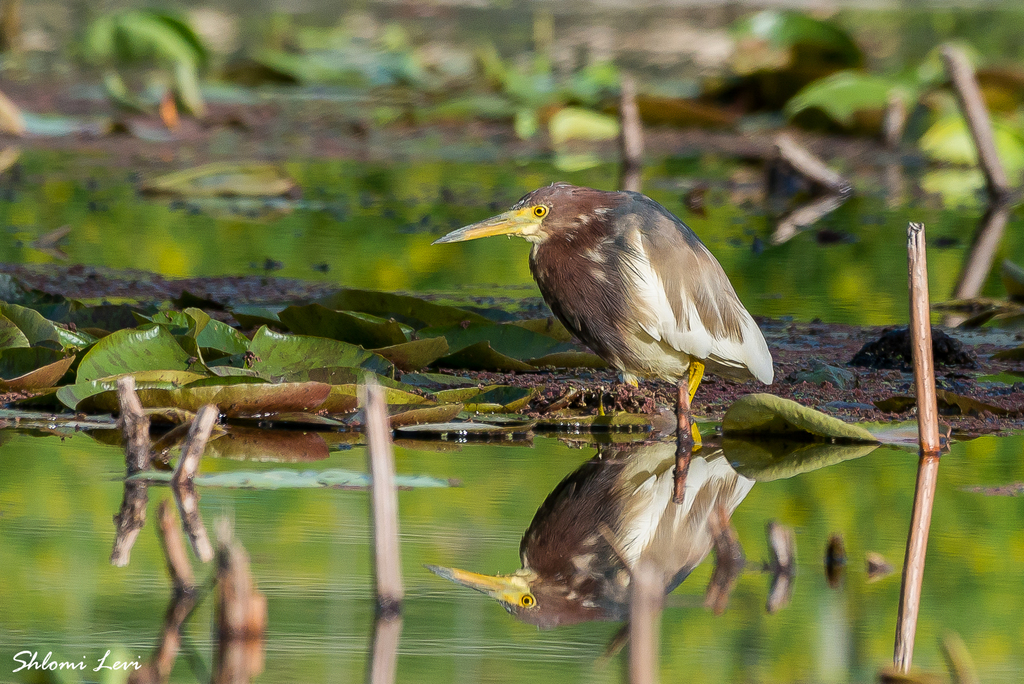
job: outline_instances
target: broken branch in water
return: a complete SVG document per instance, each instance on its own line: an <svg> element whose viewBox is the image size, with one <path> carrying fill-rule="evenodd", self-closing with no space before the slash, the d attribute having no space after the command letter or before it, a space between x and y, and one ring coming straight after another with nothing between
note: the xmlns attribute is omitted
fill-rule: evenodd
<svg viewBox="0 0 1024 684"><path fill-rule="evenodd" d="M124 437L127 470L129 475L142 471L148 468L150 460L150 438L149 434L150 420L145 414L141 403L135 391L135 378L129 375L117 379L117 394L120 412L118 423Z"/></svg>
<svg viewBox="0 0 1024 684"><path fill-rule="evenodd" d="M220 414L217 406L210 404L202 407L196 415L182 448L182 453L171 480L172 488L182 521L183 526L190 539L194 551L202 562L209 562L214 556L212 545L199 513L198 502L199 498L194 485L194 477L198 473L200 461L214 424Z"/></svg>

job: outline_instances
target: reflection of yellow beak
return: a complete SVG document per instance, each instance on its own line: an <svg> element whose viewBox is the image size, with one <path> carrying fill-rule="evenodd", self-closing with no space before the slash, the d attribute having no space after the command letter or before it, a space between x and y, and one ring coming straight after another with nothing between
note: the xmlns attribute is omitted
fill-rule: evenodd
<svg viewBox="0 0 1024 684"><path fill-rule="evenodd" d="M497 235L510 235L527 236L537 234L541 220L533 215L531 207L510 211L491 218L456 230L438 239L432 244L436 244L465 241Z"/></svg>
<svg viewBox="0 0 1024 684"><path fill-rule="evenodd" d="M461 585L480 591L503 603L515 606L521 605L521 597L525 594L530 594L530 589L526 577L520 574L487 576L458 569L427 565L427 569L439 576Z"/></svg>

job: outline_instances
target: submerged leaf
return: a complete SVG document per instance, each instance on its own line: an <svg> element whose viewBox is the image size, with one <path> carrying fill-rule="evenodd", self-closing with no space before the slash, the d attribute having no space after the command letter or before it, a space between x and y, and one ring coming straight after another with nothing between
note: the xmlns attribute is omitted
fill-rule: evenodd
<svg viewBox="0 0 1024 684"><path fill-rule="evenodd" d="M851 425L833 417L801 405L794 401L768 394L761 393L742 396L728 408L722 422L722 433L727 436L744 435L803 435L808 437L857 442L878 442L870 432L856 425Z"/></svg>
<svg viewBox="0 0 1024 684"><path fill-rule="evenodd" d="M231 425L221 437L208 444L203 456L262 462L306 462L322 460L329 457L329 449L323 436L316 432L301 432L297 430L269 430Z"/></svg>
<svg viewBox="0 0 1024 684"><path fill-rule="evenodd" d="M275 166L268 164L240 164L228 162L218 162L165 175L143 182L142 190L149 193L179 195L194 197L233 196L246 196L253 197L278 196L290 193L296 186L296 182Z"/></svg>

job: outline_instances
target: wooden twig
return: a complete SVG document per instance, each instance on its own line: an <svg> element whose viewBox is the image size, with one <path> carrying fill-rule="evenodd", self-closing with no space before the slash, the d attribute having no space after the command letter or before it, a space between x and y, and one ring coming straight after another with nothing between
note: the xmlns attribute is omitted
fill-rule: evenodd
<svg viewBox="0 0 1024 684"><path fill-rule="evenodd" d="M964 52L956 46L946 45L941 51L945 67L968 125L978 153L979 163L985 176L989 195L996 200L1005 199L1010 193L1010 187L1005 170L998 156L994 141L993 131L987 108L973 70Z"/></svg>
<svg viewBox="0 0 1024 684"><path fill-rule="evenodd" d="M900 596L894 652L894 666L901 672L910 672L923 577L926 550L936 486L940 449L931 332L924 226L920 223L910 223L908 227L908 253L912 350L917 398L919 435L921 450L912 516L908 537Z"/></svg>
<svg viewBox="0 0 1024 684"><path fill-rule="evenodd" d="M120 412L118 423L123 435L125 443L126 466L129 475L139 472L148 468L150 459L150 438L149 434L150 420L145 414L141 403L135 391L135 378L129 375L117 379L117 394Z"/></svg>
<svg viewBox="0 0 1024 684"><path fill-rule="evenodd" d="M267 598L257 590L249 568L249 557L242 545L234 539L230 522L225 518L217 522L218 545L217 562L217 580L215 617L217 632L217 646L214 659L214 671L212 679L215 684L234 682L247 682L262 671L264 658L263 641L267 623Z"/></svg>
<svg viewBox="0 0 1024 684"><path fill-rule="evenodd" d="M624 74L620 86L620 135L619 139L621 158L620 178L619 189L628 191L641 192L642 184L641 178L643 151L644 146L642 124L636 99L636 87L633 78Z"/></svg>
<svg viewBox="0 0 1024 684"><path fill-rule="evenodd" d="M398 654L398 649L403 623L401 616L387 616L379 615L374 622L369 679L370 684L392 684L396 681Z"/></svg>
<svg viewBox="0 0 1024 684"><path fill-rule="evenodd" d="M631 585L629 653L629 671L631 684L655 684L658 680L658 664L660 621L664 592L658 572L649 560L642 559L633 570Z"/></svg>
<svg viewBox="0 0 1024 684"><path fill-rule="evenodd" d="M194 485L194 478L198 472L201 459L214 424L220 414L216 405L206 405L199 410L182 447L182 453L171 480L172 489L184 529L189 538L197 557L203 562L208 562L214 558L213 548L199 512L198 502L199 498Z"/></svg>
<svg viewBox="0 0 1024 684"><path fill-rule="evenodd" d="M118 567L126 567L130 561L130 554L139 533L145 524L148 499L148 485L145 481L132 481L124 482L124 490L122 503L118 514L113 519L116 526L116 536L110 559L112 565Z"/></svg>
<svg viewBox="0 0 1024 684"><path fill-rule="evenodd" d="M852 186L848 180L838 173L827 166L822 160L800 144L788 134L781 134L776 137L775 145L779 156L798 172L814 182L824 187L827 191L844 197L849 195L852 191Z"/></svg>
<svg viewBox="0 0 1024 684"><path fill-rule="evenodd" d="M214 424L219 416L219 410L217 406L209 404L200 408L190 428L182 447L181 456L173 475L172 482L176 487L186 483L191 483L198 472L201 458L204 452Z"/></svg>
<svg viewBox="0 0 1024 684"><path fill-rule="evenodd" d="M398 526L398 504L395 483L395 470L391 436L383 390L371 377L365 387L365 408L369 466L372 480L371 491L375 552L375 568L378 612L383 616L401 614L401 605L404 595L401 573Z"/></svg>

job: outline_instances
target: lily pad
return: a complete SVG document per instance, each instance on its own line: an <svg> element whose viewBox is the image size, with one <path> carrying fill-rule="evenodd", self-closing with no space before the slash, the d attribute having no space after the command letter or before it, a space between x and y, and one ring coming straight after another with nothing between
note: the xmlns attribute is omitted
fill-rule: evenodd
<svg viewBox="0 0 1024 684"><path fill-rule="evenodd" d="M1001 265L1001 277L1003 285L1010 299L1020 302L1024 302L1024 269L1006 258Z"/></svg>
<svg viewBox="0 0 1024 684"><path fill-rule="evenodd" d="M419 298L391 293L353 289L344 289L318 300L319 304L332 309L347 311L358 311L382 317L392 318L412 326L417 329L429 326L459 325L464 322L475 323L489 323L486 318L478 314L454 307L436 304Z"/></svg>
<svg viewBox="0 0 1024 684"><path fill-rule="evenodd" d="M147 329L127 329L114 332L95 343L83 357L78 367L77 382L88 381L126 373L135 373L148 370L187 370L190 364L190 356L178 343L164 326L157 326Z"/></svg>
<svg viewBox="0 0 1024 684"><path fill-rule="evenodd" d="M193 481L197 486L270 490L282 489L315 488L365 489L373 483L369 475L355 471L332 469L321 471L301 471L280 469L254 472L237 471L197 475ZM422 476L395 475L395 485L399 488L443 488L451 486L448 481ZM128 481L163 482L170 483L173 472L146 471L127 478Z"/></svg>
<svg viewBox="0 0 1024 684"><path fill-rule="evenodd" d="M403 382L413 386L434 389L458 387L475 386L479 384L479 380L472 378L439 373L407 373L402 376Z"/></svg>
<svg viewBox="0 0 1024 684"><path fill-rule="evenodd" d="M1007 360L1024 360L1024 346L1008 349L997 352L992 355L992 359Z"/></svg>
<svg viewBox="0 0 1024 684"><path fill-rule="evenodd" d="M255 333L248 349L257 357L252 364L252 368L269 377L284 376L316 368L342 366L363 368L383 374L390 374L392 365L383 358L354 345L339 341L320 337L275 333L265 326Z"/></svg>
<svg viewBox="0 0 1024 684"><path fill-rule="evenodd" d="M319 408L329 414L348 413L358 408L358 401L360 386L352 384L332 385L330 395ZM382 387L387 405L409 405L434 404L431 400L419 395L388 387Z"/></svg>
<svg viewBox="0 0 1024 684"><path fill-rule="evenodd" d="M609 115L578 107L564 107L556 112L549 121L548 125L549 135L553 145L560 146L571 140L582 140L589 141L612 140L619 136L619 123L617 118Z"/></svg>
<svg viewBox="0 0 1024 684"><path fill-rule="evenodd" d="M528 360L529 364L537 368L551 367L560 368L586 368L601 369L608 368L607 362L591 352L571 351L563 351L550 354L537 358Z"/></svg>
<svg viewBox="0 0 1024 684"><path fill-rule="evenodd" d="M977 162L977 152L971 135L964 119L958 115L949 115L938 120L923 134L919 142L920 149L928 156L938 161L975 166ZM997 119L992 119L993 139L1000 159L1009 175L1016 178L1024 168L1024 139L1014 127Z"/></svg>
<svg viewBox="0 0 1024 684"><path fill-rule="evenodd" d="M303 306L290 306L279 313L280 320L292 333L325 337L361 346L368 349L402 344L408 340L400 323L380 319L372 320L344 311L337 311L315 303Z"/></svg>
<svg viewBox="0 0 1024 684"><path fill-rule="evenodd" d="M155 387L169 389L179 387L204 378L205 376L192 372L177 370L153 370L128 373L88 381L80 380L73 385L62 386L55 395L59 401L72 410L78 409L81 403L93 396L106 392L116 391L116 381L124 375L130 375L134 377L137 389Z"/></svg>
<svg viewBox="0 0 1024 684"><path fill-rule="evenodd" d="M321 383L280 383L252 382L222 385L211 385L200 382L172 389L156 388L141 388L136 390L141 403L145 408L166 407L175 407L195 412L205 404L215 404L227 417L243 417L266 416L280 413L308 411L318 408L330 394L331 386ZM92 404L103 409L114 411L117 407L116 392L107 392L91 398Z"/></svg>
<svg viewBox="0 0 1024 684"><path fill-rule="evenodd" d="M515 325L486 323L478 324L426 328L418 332L420 337L431 337L444 336L453 354L484 341L489 342L492 349L501 354L522 361L543 357L556 352L577 351L573 345L569 344Z"/></svg>
<svg viewBox="0 0 1024 684"><path fill-rule="evenodd" d="M411 409L392 414L389 418L390 425L393 429L402 426L436 423L445 423L453 420L463 409L462 404L444 404L440 405Z"/></svg>
<svg viewBox="0 0 1024 684"><path fill-rule="evenodd" d="M231 308L231 314L243 328L247 329L270 325L277 327L284 327L278 316L278 312L259 306L244 305Z"/></svg>
<svg viewBox="0 0 1024 684"><path fill-rule="evenodd" d="M460 368L471 370L476 370L528 372L535 369L532 365L500 353L494 350L488 341L482 341L463 348L457 352L438 359L436 365L443 367Z"/></svg>
<svg viewBox="0 0 1024 684"><path fill-rule="evenodd" d="M437 337L411 341L391 346L373 349L375 353L390 361L395 367L402 371L414 371L426 367L445 355L450 351L447 341L444 337Z"/></svg>
<svg viewBox="0 0 1024 684"><path fill-rule="evenodd" d="M859 123L866 123L865 119L869 118L880 124L891 93L901 85L888 78L853 70L841 71L807 85L788 101L784 110L787 116L794 118L808 110L815 109L824 112L832 121L846 129L852 129ZM908 94L907 101L913 99Z"/></svg>
<svg viewBox="0 0 1024 684"><path fill-rule="evenodd" d="M532 319L510 322L509 324L529 330L535 333L541 334L555 339L561 342L572 342L572 335L559 320L550 316L549 317L538 319Z"/></svg>
<svg viewBox="0 0 1024 684"><path fill-rule="evenodd" d="M74 354L66 356L54 350L37 347L33 348L10 348L0 352L0 388L6 391L31 390L53 387L65 374L75 360Z"/></svg>
<svg viewBox="0 0 1024 684"><path fill-rule="evenodd" d="M743 396L731 405L723 418L722 431L725 436L758 435L798 436L852 442L878 442L870 432L856 425L848 424L838 419L792 401L769 394L760 393Z"/></svg>
<svg viewBox="0 0 1024 684"><path fill-rule="evenodd" d="M589 414L581 415L568 412L559 412L553 415L542 416L538 422L538 428L561 430L592 429L604 429L619 430L623 429L648 431L654 428L649 415L618 411L602 416Z"/></svg>
<svg viewBox="0 0 1024 684"><path fill-rule="evenodd" d="M228 162L218 162L165 175L143 182L141 191L154 194L181 195L191 197L236 196L260 197L285 195L295 190L296 182L275 166L268 164L239 164Z"/></svg>
<svg viewBox="0 0 1024 684"><path fill-rule="evenodd" d="M0 315L0 350L16 348L27 348L31 346L28 338L14 322L4 316Z"/></svg>
<svg viewBox="0 0 1024 684"><path fill-rule="evenodd" d="M498 412L513 413L521 410L536 396L537 390L533 388L526 388L507 386L498 386L480 392L465 402L465 410L469 412L479 412L483 413Z"/></svg>

